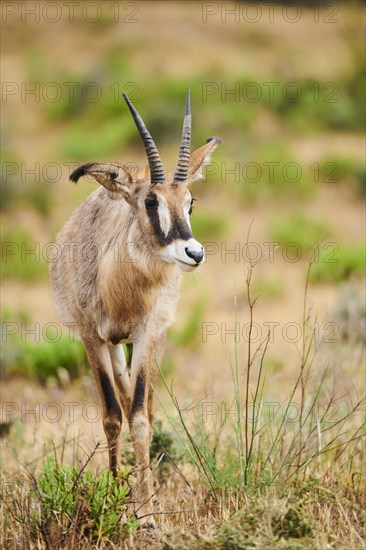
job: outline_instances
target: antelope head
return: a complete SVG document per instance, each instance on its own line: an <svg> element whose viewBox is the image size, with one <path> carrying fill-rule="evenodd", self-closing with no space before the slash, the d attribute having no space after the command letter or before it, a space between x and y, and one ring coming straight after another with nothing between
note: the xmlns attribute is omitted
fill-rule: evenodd
<svg viewBox="0 0 366 550"><path fill-rule="evenodd" d="M188 89L179 157L175 171L165 175L162 162L157 148L143 121L126 94L123 94L144 145L149 166L140 171L132 170L131 166L114 163L88 163L78 167L69 178L76 183L81 176L91 175L115 197L123 198L131 207L134 218L138 223L140 238L147 242L154 255L164 262L178 265L182 271L193 271L204 259L204 247L193 237L190 221L194 200L188 188L189 184L197 179L202 178L204 165L208 162L211 154L222 141L217 137L208 138L205 144L191 153L191 120L190 93Z"/></svg>

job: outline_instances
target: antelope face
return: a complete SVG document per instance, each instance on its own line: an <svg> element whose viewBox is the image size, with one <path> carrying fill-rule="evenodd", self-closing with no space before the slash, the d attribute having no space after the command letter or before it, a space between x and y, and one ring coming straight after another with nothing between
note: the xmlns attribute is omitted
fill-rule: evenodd
<svg viewBox="0 0 366 550"><path fill-rule="evenodd" d="M202 177L203 166L208 162L210 155L221 141L218 137L209 138L205 144L191 153L190 149L191 137L191 120L190 95L188 90L181 142L176 170L165 177L162 163L156 146L140 116L125 94L124 96L143 142L149 164L149 169L137 174L132 173L128 166L122 166L116 163L89 163L77 168L69 178L76 183L81 176L90 174L102 185L110 191L122 195L131 207L140 227L138 234L145 242L146 247L154 257L158 256L164 262L177 265L184 271L191 271L204 261L204 248L192 235L190 222L193 200L187 186L191 182Z"/></svg>
<svg viewBox="0 0 366 550"><path fill-rule="evenodd" d="M193 204L192 196L185 184L156 184L150 185L144 199L143 203L151 234L157 245L159 254L164 262L174 263L184 271L193 271L204 259L204 247L193 236L190 223L190 216L192 212Z"/></svg>

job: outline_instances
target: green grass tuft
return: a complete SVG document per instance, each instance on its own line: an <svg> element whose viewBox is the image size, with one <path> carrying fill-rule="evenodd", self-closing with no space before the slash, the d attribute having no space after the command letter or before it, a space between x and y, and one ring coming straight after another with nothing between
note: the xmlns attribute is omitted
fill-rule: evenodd
<svg viewBox="0 0 366 550"><path fill-rule="evenodd" d="M171 329L168 334L169 339L175 346L182 347L188 347L193 348L200 342L201 336L201 329L207 305L207 296L202 296L193 306L181 330Z"/></svg>
<svg viewBox="0 0 366 550"><path fill-rule="evenodd" d="M84 543L103 540L118 541L124 536L135 532L138 524L133 516L125 517L130 491L128 479L115 479L110 471L105 471L98 474L71 466L60 464L52 457L47 457L44 462L43 468L38 477L31 474L28 480L18 478L12 486L7 486L2 497L5 504L5 525L12 518L16 525L16 529L37 545L44 544L48 547L69 547L73 540ZM12 536L8 531L7 536Z"/></svg>
<svg viewBox="0 0 366 550"><path fill-rule="evenodd" d="M194 211L191 220L192 230L197 239L201 241L207 241L211 239L223 237L226 233L228 229L228 221L226 217L219 216L215 216Z"/></svg>
<svg viewBox="0 0 366 550"><path fill-rule="evenodd" d="M41 247L40 243L34 242L27 233L21 230L13 230L3 235L2 244L1 271L1 278L6 279L16 279L24 281L35 281L46 277L48 272L47 264L43 258L41 252Z"/></svg>
<svg viewBox="0 0 366 550"><path fill-rule="evenodd" d="M21 317L7 313L2 319L2 328L4 341L1 354L2 376L22 375L29 379L36 379L43 383L50 378L58 379L59 369L63 368L67 370L71 378L75 378L83 373L87 367L87 360L84 347L80 341L70 339L67 335L56 332L52 327L43 327L39 326L39 330ZM30 341L26 331L32 330L36 332L35 341Z"/></svg>
<svg viewBox="0 0 366 550"><path fill-rule="evenodd" d="M310 280L315 283L337 283L348 280L351 276L360 277L364 277L366 273L366 251L364 243L357 245L341 245L330 258L330 252L322 248L320 253L319 260L313 265L310 277Z"/></svg>
<svg viewBox="0 0 366 550"><path fill-rule="evenodd" d="M331 236L331 231L323 221L311 218L301 213L296 213L286 218L278 218L270 225L270 232L271 238L282 246L293 242L297 244L303 252L312 250L309 248L316 243L320 242L325 238Z"/></svg>

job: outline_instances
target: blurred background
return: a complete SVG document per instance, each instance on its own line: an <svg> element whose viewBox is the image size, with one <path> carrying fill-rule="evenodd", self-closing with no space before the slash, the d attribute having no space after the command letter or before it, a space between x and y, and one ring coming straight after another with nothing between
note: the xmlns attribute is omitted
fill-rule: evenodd
<svg viewBox="0 0 366 550"><path fill-rule="evenodd" d="M331 364L338 389L355 395L363 392L363 374L365 306L364 207L365 196L364 9L363 2L318 3L309 8L305 1L294 5L241 2L83 2L72 8L62 3L4 3L1 69L3 73L1 217L2 229L2 401L15 403L13 419L19 419L21 402L32 411L37 403L99 400L80 344L72 342L58 321L49 292L47 257L56 234L80 201L97 187L86 179L74 187L67 179L73 168L85 162L106 160L146 164L145 153L121 94L127 91L156 141L166 169L174 168L177 159L187 86L191 88L194 148L200 146L208 136L219 135L223 141L207 169L207 178L192 187L196 201L192 221L196 238L207 245L207 262L198 274L185 276L175 324L170 331L164 368L182 402L227 399L232 395L231 366L235 356L234 333L237 337L237 355L241 371L245 372L249 315L246 280L249 256L257 261L251 283L252 296L258 296L254 311L258 344L271 326L271 339L265 360L268 370L265 399L281 402L286 399L288 385L299 369L304 295L309 262L314 254L305 309L317 324L318 365ZM63 415L61 423L39 421L35 430L36 415L29 415L29 422L17 425L23 453L40 448L46 437L58 438L68 421ZM83 429L90 439L102 426L84 423L81 413L70 429L73 434Z"/></svg>

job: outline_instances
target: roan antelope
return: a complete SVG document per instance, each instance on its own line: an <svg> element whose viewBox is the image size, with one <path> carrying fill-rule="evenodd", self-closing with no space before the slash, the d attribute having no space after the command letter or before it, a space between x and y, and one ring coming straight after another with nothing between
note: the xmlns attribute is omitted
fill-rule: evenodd
<svg viewBox="0 0 366 550"><path fill-rule="evenodd" d="M156 145L139 115L125 93L124 96L145 147L149 166L135 174L129 166L115 163L87 163L76 169L69 178L75 183L83 176L90 175L103 185L83 201L57 236L60 253L57 261L52 263L50 273L55 304L63 322L74 327L83 342L98 386L102 407L104 429L108 443L110 469L116 476L119 456L119 439L122 421L122 409L128 421L136 458L137 478L136 494L140 505L136 515L145 517L142 522L155 525L152 513L149 460L149 447L152 431L152 382L156 364L160 364L165 348L166 331L172 322L178 298L181 271L194 271L204 260L204 248L192 235L190 221L193 199L187 187L189 183L202 176L203 167L221 140L217 137L209 138L205 144L190 154L191 127L190 95L188 89L186 108L178 162L175 172L164 175L163 166ZM133 343L133 349L130 374L128 370L122 343Z"/></svg>

